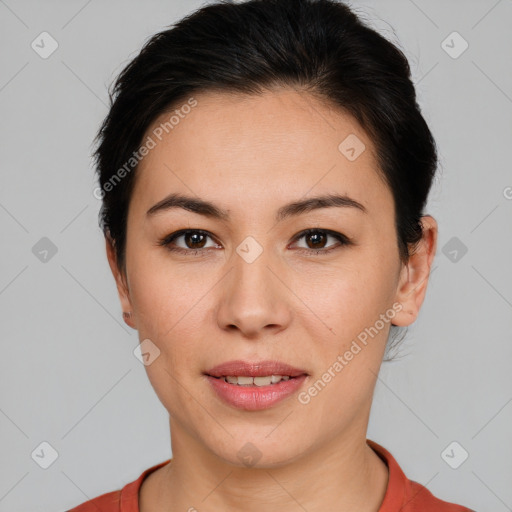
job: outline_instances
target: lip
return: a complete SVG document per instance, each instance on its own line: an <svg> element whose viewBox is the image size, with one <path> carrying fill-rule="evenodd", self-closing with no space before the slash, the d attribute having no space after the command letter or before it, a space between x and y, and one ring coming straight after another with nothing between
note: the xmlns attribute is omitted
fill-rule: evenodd
<svg viewBox="0 0 512 512"><path fill-rule="evenodd" d="M277 361L269 360L254 362L249 362L241 360L233 360L220 364L203 373L212 377L235 376L247 376L256 377L274 375L280 375L284 376L297 377L308 374L305 370L294 367L288 364Z"/></svg>
<svg viewBox="0 0 512 512"><path fill-rule="evenodd" d="M306 371L281 362L268 360L256 362L249 362L237 360L225 362L204 372L211 387L224 402L236 408L251 411L263 410L271 407L298 391L309 375ZM244 376L259 377L271 375L291 376L289 380L265 386L244 386L234 385L224 381L221 377L230 376Z"/></svg>
<svg viewBox="0 0 512 512"><path fill-rule="evenodd" d="M256 411L270 408L298 391L308 377L304 374L278 383L265 386L244 386L234 385L224 381L222 378L218 378L208 375L207 379L212 388L223 401L229 405L239 409L250 411Z"/></svg>

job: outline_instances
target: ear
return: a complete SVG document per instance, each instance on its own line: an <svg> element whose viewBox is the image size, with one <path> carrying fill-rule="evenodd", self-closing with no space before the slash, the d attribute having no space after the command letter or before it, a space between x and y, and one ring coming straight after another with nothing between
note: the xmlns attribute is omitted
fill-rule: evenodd
<svg viewBox="0 0 512 512"><path fill-rule="evenodd" d="M393 325L402 326L407 326L413 323L416 319L425 297L428 281L430 275L432 263L436 252L438 229L436 220L429 215L425 215L421 219L423 233L422 238L419 242L415 251L411 255L407 264L403 266L400 273L399 282L395 298L395 301L402 305L402 309L397 313L393 319Z"/></svg>
<svg viewBox="0 0 512 512"><path fill-rule="evenodd" d="M119 268L113 242L110 235L105 236L107 258L116 283L118 294L123 312L131 312L132 314L128 317L124 317L124 320L131 328L136 329L134 322L133 309L129 293L129 288L127 284L127 279L123 272Z"/></svg>

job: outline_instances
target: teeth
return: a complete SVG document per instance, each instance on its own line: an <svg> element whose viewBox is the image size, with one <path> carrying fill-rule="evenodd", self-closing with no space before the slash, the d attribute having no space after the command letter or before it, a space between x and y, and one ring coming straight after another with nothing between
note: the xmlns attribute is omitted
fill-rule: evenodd
<svg viewBox="0 0 512 512"><path fill-rule="evenodd" d="M289 380L290 376L272 375L270 376L253 377L247 376L233 376L221 377L224 381L233 384L243 386L265 386L278 383L282 380L285 381Z"/></svg>

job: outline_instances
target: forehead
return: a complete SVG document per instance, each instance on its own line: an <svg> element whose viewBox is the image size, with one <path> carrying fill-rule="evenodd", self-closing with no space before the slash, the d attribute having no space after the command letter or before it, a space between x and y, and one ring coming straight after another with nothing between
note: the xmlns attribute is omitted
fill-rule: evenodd
<svg viewBox="0 0 512 512"><path fill-rule="evenodd" d="M193 96L193 104L187 99L156 119L148 129L144 138L151 137L156 144L139 164L136 191L137 199L150 206L172 191L182 191L203 197L237 201L243 206L244 202L252 200L263 206L286 196L295 199L305 195L309 191L321 193L336 191L359 197L361 202L367 206L390 199L387 189L378 172L373 143L353 117L308 94L288 89L280 89L257 94L249 95L214 92L202 92Z"/></svg>
<svg viewBox="0 0 512 512"><path fill-rule="evenodd" d="M295 161L301 158L316 159L329 147L331 155L339 156L338 144L349 134L354 134L367 141L368 153L373 152L373 145L354 118L347 113L315 98L309 94L285 88L280 88L252 95L215 92L202 92L194 96L195 106L190 108L187 104L190 100L184 100L179 104L174 105L171 112L167 112L158 117L148 129L148 133L159 132L158 143L164 141L170 145L180 146L183 139L187 139L186 147L177 149L188 149L188 157L205 153L228 157L236 157L238 151L246 155L248 151L257 151L261 158L276 151L288 157L295 154ZM161 150L166 144L159 144Z"/></svg>

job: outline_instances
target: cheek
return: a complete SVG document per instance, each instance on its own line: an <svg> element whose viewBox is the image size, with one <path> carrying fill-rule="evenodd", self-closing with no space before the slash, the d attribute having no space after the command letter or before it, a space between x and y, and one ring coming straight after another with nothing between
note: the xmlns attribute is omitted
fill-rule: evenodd
<svg viewBox="0 0 512 512"><path fill-rule="evenodd" d="M322 281L326 284L322 292L319 286L309 300L320 320L310 314L308 323L309 339L316 340L310 354L318 373L313 384L319 391L318 398L312 398L311 403L319 425L331 425L334 429L338 421L349 421L370 400L382 359L391 322L383 322L380 316L390 309L392 282L384 265L370 265L368 261L361 259L357 262Z"/></svg>
<svg viewBox="0 0 512 512"><path fill-rule="evenodd" d="M195 304L209 287L205 283L203 272L192 272L183 266L173 264L165 257L164 248L158 250L142 251L132 255L130 283L130 291L133 304L137 312L138 328L141 336L163 340L167 336L172 335L175 326L181 330L192 322L196 308Z"/></svg>
<svg viewBox="0 0 512 512"><path fill-rule="evenodd" d="M304 310L305 318L309 318L310 328L315 328L317 333L323 333L323 337L338 343L345 343L366 327L373 324L378 317L390 307L393 296L394 275L387 261L373 255L368 251L360 251L329 268L324 267L308 273L299 273L290 287L303 302L295 301L300 311Z"/></svg>
<svg viewBox="0 0 512 512"><path fill-rule="evenodd" d="M390 321L383 321L381 315L390 310L392 304L393 274L388 267L390 263L366 253L354 259L351 264L338 269L336 273L323 280L326 285L321 294L319 287L310 302L319 308L314 310L333 332L329 331L321 322L314 320L309 322L309 337L317 342L312 350L311 357L319 362L316 367L320 373L315 377L320 379L319 388L323 397L317 403L322 410L321 403L328 404L328 409L344 418L356 413L360 406L368 400L371 395L383 356L390 327ZM322 421L330 421L327 417Z"/></svg>
<svg viewBox="0 0 512 512"><path fill-rule="evenodd" d="M183 384L191 379L191 375L199 375L198 358L205 350L204 344L211 329L205 328L207 312L205 308L209 307L208 291L212 289L217 280L214 275L208 277L209 271L206 267L199 271L191 271L183 266L170 264L161 258L153 257L151 262L148 258L142 258L137 262L134 257L133 267L134 271L131 286L134 307L137 312L137 325L140 340L150 339L159 351L159 355L152 364L145 367L149 379L156 393L168 409L187 407L181 400L186 398L181 391Z"/></svg>

